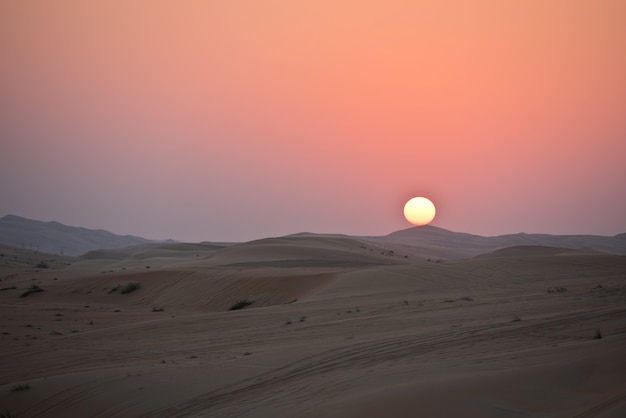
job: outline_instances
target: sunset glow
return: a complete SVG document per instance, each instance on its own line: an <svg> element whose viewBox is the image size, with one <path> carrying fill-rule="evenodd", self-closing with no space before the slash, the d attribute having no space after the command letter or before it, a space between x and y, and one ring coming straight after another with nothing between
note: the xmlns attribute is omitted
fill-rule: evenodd
<svg viewBox="0 0 626 418"><path fill-rule="evenodd" d="M87 2L80 0L1 1L0 5L0 142L0 215L11 214L151 237L187 240L241 240L306 231L328 231L350 234L383 234L407 226L398 209L416 186L447 210L436 218L438 227L484 235L521 232L617 234L626 231L626 196L623 192L626 149L626 2L617 0L527 1L505 2L497 0L389 1L161 1Z"/></svg>

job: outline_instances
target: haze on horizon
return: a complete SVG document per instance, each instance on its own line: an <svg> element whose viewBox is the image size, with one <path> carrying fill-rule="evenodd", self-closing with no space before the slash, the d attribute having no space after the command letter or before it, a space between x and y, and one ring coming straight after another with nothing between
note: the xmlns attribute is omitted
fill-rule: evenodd
<svg viewBox="0 0 626 418"><path fill-rule="evenodd" d="M305 231L377 236L410 226L401 212L405 201L414 196L427 196L438 208L433 225L456 231L485 235L525 232L614 235L626 231L626 194L624 190L626 146L626 2L617 0L500 2L496 0L384 1L168 1L83 2L79 0L3 1L0 7L0 217L8 214L158 239L240 241Z"/></svg>

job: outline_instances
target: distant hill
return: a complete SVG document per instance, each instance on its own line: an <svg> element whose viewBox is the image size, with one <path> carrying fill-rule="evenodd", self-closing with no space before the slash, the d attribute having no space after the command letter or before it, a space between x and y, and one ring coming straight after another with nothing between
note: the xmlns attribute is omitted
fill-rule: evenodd
<svg viewBox="0 0 626 418"><path fill-rule="evenodd" d="M428 225L419 227L414 227L394 232L386 236L374 237L361 237L363 239L384 245L395 250L415 255L453 259L469 258L480 254L489 253L502 248L526 246L535 246L590 250L617 255L626 255L626 234L619 234L614 236L529 234L523 233L486 237L464 233L454 232Z"/></svg>
<svg viewBox="0 0 626 418"><path fill-rule="evenodd" d="M61 254L75 256L97 249L114 249L143 244L157 242L150 240L130 235L120 236L104 230L96 230L79 227L68 226L57 222L44 222L25 218L13 215L8 215L0 219L0 243L20 248L55 254Z"/></svg>
<svg viewBox="0 0 626 418"><path fill-rule="evenodd" d="M536 246L593 251L626 256L626 233L613 236L528 234L522 233L487 237L451 231L429 225L400 230L385 236L353 237L333 234L300 233L269 241L272 254L290 254L313 238L315 242L329 240L335 244L342 243L337 250L353 252L352 244L357 243L357 250L368 247L366 243L375 244L379 253L385 255L385 248L400 257L406 256L442 259L465 259L511 247L529 247ZM44 222L11 215L0 218L0 243L18 248L48 253L75 256L98 250L106 250L86 257L102 256L106 253L108 258L143 257L147 254L164 254L172 251L179 252L183 249L180 243L170 242L174 247L167 247L168 242L160 242L129 235L121 236L107 231L68 226L57 222ZM256 249L258 242L253 241L244 245L232 245L235 243L214 243L208 242L186 245L195 245L194 249L205 251L210 248L216 252L214 262L220 257L225 264L231 255L243 251L252 251L258 256ZM355 240L344 249L345 240ZM111 252L127 247L133 247L120 252ZM260 259L255 261L259 263L269 261ZM297 260L305 255L298 253ZM265 252L269 246L263 246Z"/></svg>

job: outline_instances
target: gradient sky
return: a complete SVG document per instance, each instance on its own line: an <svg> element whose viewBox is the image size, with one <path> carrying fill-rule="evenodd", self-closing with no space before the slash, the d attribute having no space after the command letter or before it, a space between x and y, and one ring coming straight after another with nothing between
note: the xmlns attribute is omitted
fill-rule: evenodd
<svg viewBox="0 0 626 418"><path fill-rule="evenodd" d="M410 226L403 218L403 204L412 196L427 195L438 207L434 225L457 231L488 235L522 232L612 235L626 231L626 2L622 0L466 0L350 0L226 0L132 1L2 0L0 10L0 216L11 214L157 239L236 241L308 231L378 236Z"/></svg>

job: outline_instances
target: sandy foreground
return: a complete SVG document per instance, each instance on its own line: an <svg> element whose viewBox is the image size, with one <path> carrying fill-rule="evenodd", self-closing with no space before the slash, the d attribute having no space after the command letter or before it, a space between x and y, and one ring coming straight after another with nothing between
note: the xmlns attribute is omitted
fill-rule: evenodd
<svg viewBox="0 0 626 418"><path fill-rule="evenodd" d="M537 247L509 249L465 260L447 261L394 252L380 245L345 238L305 236L263 240L225 248L179 244L94 253L85 258L66 258L0 247L0 415L23 417L386 417L626 417L626 257L588 252ZM229 310L239 299L254 302L240 310ZM123 295L121 291L130 282L141 287ZM44 290L19 297L34 284ZM44 257L48 268L35 267Z"/></svg>

